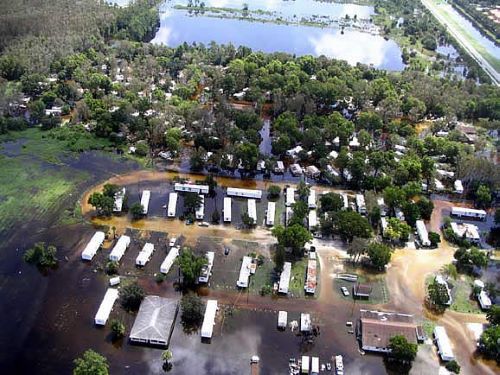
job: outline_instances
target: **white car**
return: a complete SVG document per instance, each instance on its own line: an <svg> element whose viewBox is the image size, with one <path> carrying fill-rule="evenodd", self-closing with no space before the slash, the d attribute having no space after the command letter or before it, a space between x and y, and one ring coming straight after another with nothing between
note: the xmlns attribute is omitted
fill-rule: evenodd
<svg viewBox="0 0 500 375"><path fill-rule="evenodd" d="M177 239L174 237L173 236L170 240L169 245L169 247L174 247L176 243Z"/></svg>
<svg viewBox="0 0 500 375"><path fill-rule="evenodd" d="M341 290L344 296L349 296L350 294L347 288L345 287L341 287Z"/></svg>

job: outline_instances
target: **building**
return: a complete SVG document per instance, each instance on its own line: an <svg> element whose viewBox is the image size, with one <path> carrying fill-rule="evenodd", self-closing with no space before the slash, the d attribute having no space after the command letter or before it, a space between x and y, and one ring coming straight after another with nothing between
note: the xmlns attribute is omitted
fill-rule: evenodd
<svg viewBox="0 0 500 375"><path fill-rule="evenodd" d="M316 210L310 210L308 216L308 220L309 230L311 231L318 227L317 213Z"/></svg>
<svg viewBox="0 0 500 375"><path fill-rule="evenodd" d="M481 239L480 236L478 227L475 225L467 223L463 223L459 224L455 222L451 222L450 226L456 236L460 238L465 239L470 242L475 244L479 244Z"/></svg>
<svg viewBox="0 0 500 375"><path fill-rule="evenodd" d="M353 296L360 299L369 299L372 291L372 287L368 284L364 284L356 283L353 287Z"/></svg>
<svg viewBox="0 0 500 375"><path fill-rule="evenodd" d="M380 214L383 218L384 217L387 215L387 207L386 205L383 197L379 197L378 199L377 197L377 203L380 209Z"/></svg>
<svg viewBox="0 0 500 375"><path fill-rule="evenodd" d="M250 275L255 273L256 269L256 265L254 262L253 258L252 258L248 256L244 256L242 260L242 262L238 281L237 282L237 286L241 288L246 288L248 287L249 279Z"/></svg>
<svg viewBox="0 0 500 375"><path fill-rule="evenodd" d="M308 206L310 209L314 209L317 208L316 199L316 192L315 190L311 188L309 192L308 201Z"/></svg>
<svg viewBox="0 0 500 375"><path fill-rule="evenodd" d="M306 313L301 313L300 322L300 331L303 332L312 332L312 324L310 314Z"/></svg>
<svg viewBox="0 0 500 375"><path fill-rule="evenodd" d="M201 337L207 339L212 339L213 329L215 322L216 313L218 309L218 305L217 300L208 300L207 303L203 323L201 329Z"/></svg>
<svg viewBox="0 0 500 375"><path fill-rule="evenodd" d="M295 147L286 151L286 154L287 156L295 158L299 153L303 151L303 147L299 145Z"/></svg>
<svg viewBox="0 0 500 375"><path fill-rule="evenodd" d="M418 236L423 247L429 247L431 244L429 239L428 234L424 221L420 220L416 220L416 227Z"/></svg>
<svg viewBox="0 0 500 375"><path fill-rule="evenodd" d="M105 237L105 233L101 231L97 231L93 236L82 252L81 257L84 260L92 260L92 259L103 244Z"/></svg>
<svg viewBox="0 0 500 375"><path fill-rule="evenodd" d="M141 205L143 208L143 214L146 215L147 215L148 211L151 193L149 190L145 190L142 192L141 201Z"/></svg>
<svg viewBox="0 0 500 375"><path fill-rule="evenodd" d="M209 192L209 186L207 185L185 184L179 183L175 183L174 186L174 190L178 192L191 192L199 194L208 194Z"/></svg>
<svg viewBox="0 0 500 375"><path fill-rule="evenodd" d="M413 315L403 314L392 312L387 312L364 310L360 310L360 324L361 346L363 350L367 351L380 352L385 353L390 352L389 346L391 337L398 335L404 336L411 343L417 343L417 336L416 332L417 326L414 322Z"/></svg>
<svg viewBox="0 0 500 375"><path fill-rule="evenodd" d="M269 226L273 226L275 221L275 209L276 205L275 202L268 202L268 204L266 214L266 225Z"/></svg>
<svg viewBox="0 0 500 375"><path fill-rule="evenodd" d="M223 213L223 221L226 223L230 223L232 219L232 200L230 197L226 197L224 198Z"/></svg>
<svg viewBox="0 0 500 375"><path fill-rule="evenodd" d="M356 200L356 204L358 213L362 215L366 215L367 211L366 207L365 200L364 196L361 194L356 194L355 198Z"/></svg>
<svg viewBox="0 0 500 375"><path fill-rule="evenodd" d="M113 308L114 303L119 296L118 290L113 288L108 288L103 299L95 316L94 320L96 325L105 325Z"/></svg>
<svg viewBox="0 0 500 375"><path fill-rule="evenodd" d="M136 266L145 266L149 261L154 251L154 244L150 243L146 243L143 247L141 251L139 253L136 259Z"/></svg>
<svg viewBox="0 0 500 375"><path fill-rule="evenodd" d="M317 280L316 277L317 276L316 269L317 264L315 259L309 259L308 262L306 279L304 288L306 293L314 294L316 289L317 284Z"/></svg>
<svg viewBox="0 0 500 375"><path fill-rule="evenodd" d="M458 194L463 194L464 190L463 185L461 180L455 180L454 183L454 192Z"/></svg>
<svg viewBox="0 0 500 375"><path fill-rule="evenodd" d="M313 178L317 178L319 177L321 173L319 169L315 166L313 165L311 165L307 167L305 172L308 177Z"/></svg>
<svg viewBox="0 0 500 375"><path fill-rule="evenodd" d="M173 299L156 296L146 296L142 302L132 328L129 338L131 342L135 343L153 345L158 345L164 347L168 346L171 334L173 330L178 310L178 301Z"/></svg>
<svg viewBox="0 0 500 375"><path fill-rule="evenodd" d="M311 357L311 370L310 374L313 375L319 375L320 369L319 361L319 357Z"/></svg>
<svg viewBox="0 0 500 375"><path fill-rule="evenodd" d="M278 314L278 328L283 329L285 329L287 325L287 312L285 311L279 311Z"/></svg>
<svg viewBox="0 0 500 375"><path fill-rule="evenodd" d="M208 283L211 273L213 266L215 253L213 252L208 252L206 253L207 263L202 267L198 281L201 283Z"/></svg>
<svg viewBox="0 0 500 375"><path fill-rule="evenodd" d="M448 284L442 275L436 275L435 280L438 284L445 286L449 299L448 300L445 304L449 306L452 304L452 299L451 292L449 288Z"/></svg>
<svg viewBox="0 0 500 375"><path fill-rule="evenodd" d="M486 291L484 289L477 295L478 301L482 310L488 310L491 308L492 304L492 302Z"/></svg>
<svg viewBox="0 0 500 375"><path fill-rule="evenodd" d="M160 267L160 272L166 274L168 273L175 260L179 254L179 248L177 247L172 247L166 257L162 263Z"/></svg>
<svg viewBox="0 0 500 375"><path fill-rule="evenodd" d="M293 209L290 207L286 207L285 212L285 223L287 226L289 222L293 216Z"/></svg>
<svg viewBox="0 0 500 375"><path fill-rule="evenodd" d="M170 192L172 193L169 193L169 198L167 210L167 217L172 218L174 218L176 215L176 211L178 196L178 194L174 192Z"/></svg>
<svg viewBox="0 0 500 375"><path fill-rule="evenodd" d="M303 355L301 359L301 374L309 374L310 366L310 357L305 355Z"/></svg>
<svg viewBox="0 0 500 375"><path fill-rule="evenodd" d="M443 183L439 180L435 178L434 179L434 184L436 191L444 191L445 189L445 187Z"/></svg>
<svg viewBox="0 0 500 375"><path fill-rule="evenodd" d="M196 210L195 215L196 219L199 220L203 220L204 218L204 195L202 195L200 194L199 196L201 200L200 204Z"/></svg>
<svg viewBox="0 0 500 375"><path fill-rule="evenodd" d="M346 193L342 193L339 195L341 195L343 202L343 209L346 210L349 208L349 204L348 197Z"/></svg>
<svg viewBox="0 0 500 375"><path fill-rule="evenodd" d="M246 198L261 199L262 195L262 190L246 189L228 187L227 190L227 196L241 197Z"/></svg>
<svg viewBox="0 0 500 375"><path fill-rule="evenodd" d="M473 209L461 207L452 207L451 214L453 216L460 217L458 218L476 219L485 220L487 215L487 212L483 210Z"/></svg>
<svg viewBox="0 0 500 375"><path fill-rule="evenodd" d="M256 224L257 222L256 199L248 199L247 202L247 208L249 217L253 219L253 223Z"/></svg>
<svg viewBox="0 0 500 375"><path fill-rule="evenodd" d="M277 161L274 169L274 173L277 174L283 174L285 171L285 167L283 162L281 161Z"/></svg>
<svg viewBox="0 0 500 375"><path fill-rule="evenodd" d="M120 212L122 211L124 198L126 194L126 189L124 188L123 187L120 191L116 192L114 198L114 202L113 211L116 212Z"/></svg>
<svg viewBox="0 0 500 375"><path fill-rule="evenodd" d="M445 329L443 326L436 326L434 329L434 334L435 342L437 346L439 355L443 361L450 361L455 359L454 355L452 350L450 341Z"/></svg>
<svg viewBox="0 0 500 375"><path fill-rule="evenodd" d="M109 256L109 260L117 262L119 262L130 244L131 240L129 236L123 235L121 235L111 252Z"/></svg>
<svg viewBox="0 0 500 375"><path fill-rule="evenodd" d="M286 189L285 196L285 206L289 207L293 205L295 202L295 189L291 187L287 187Z"/></svg>
<svg viewBox="0 0 500 375"><path fill-rule="evenodd" d="M300 176L303 174L303 170L302 168L299 164L293 163L295 164L290 165L290 171L293 176Z"/></svg>
<svg viewBox="0 0 500 375"><path fill-rule="evenodd" d="M281 273L280 278L278 292L281 293L286 294L288 293L291 270L291 267L293 265L289 262L285 262L283 266L283 269Z"/></svg>

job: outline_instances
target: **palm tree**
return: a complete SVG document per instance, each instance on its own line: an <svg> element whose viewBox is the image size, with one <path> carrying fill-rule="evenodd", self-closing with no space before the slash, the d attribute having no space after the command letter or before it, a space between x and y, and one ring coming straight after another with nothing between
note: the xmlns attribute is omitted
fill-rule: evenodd
<svg viewBox="0 0 500 375"><path fill-rule="evenodd" d="M173 354L171 350L167 349L168 350L163 351L162 355L162 359L164 362L163 367L164 371L169 371L172 369L173 365L170 361L172 360L173 356Z"/></svg>

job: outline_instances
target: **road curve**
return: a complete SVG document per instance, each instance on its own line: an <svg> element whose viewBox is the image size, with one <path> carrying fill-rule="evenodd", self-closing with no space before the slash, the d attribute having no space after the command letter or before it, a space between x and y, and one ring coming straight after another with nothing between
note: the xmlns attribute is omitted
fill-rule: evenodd
<svg viewBox="0 0 500 375"><path fill-rule="evenodd" d="M466 51L480 66L488 75L492 81L495 85L500 86L500 74L494 68L474 47L461 33L456 27L442 16L436 9L436 5L428 0L421 0L422 3L430 12L447 30L461 45Z"/></svg>

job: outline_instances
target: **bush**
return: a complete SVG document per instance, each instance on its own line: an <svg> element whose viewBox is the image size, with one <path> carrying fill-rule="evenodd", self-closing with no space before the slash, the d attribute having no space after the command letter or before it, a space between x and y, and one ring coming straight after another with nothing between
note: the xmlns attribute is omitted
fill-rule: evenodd
<svg viewBox="0 0 500 375"><path fill-rule="evenodd" d="M58 262L56 255L57 251L56 246L46 246L44 242L38 242L24 254L23 258L27 263L35 265L41 268L52 268L56 266Z"/></svg>
<svg viewBox="0 0 500 375"><path fill-rule="evenodd" d="M139 308L141 303L145 296L145 292L137 283L133 283L124 287L120 292L120 298L121 304L126 310L131 311L137 311Z"/></svg>
<svg viewBox="0 0 500 375"><path fill-rule="evenodd" d="M106 274L111 275L117 274L119 265L118 262L114 261L108 261L106 264L105 270Z"/></svg>
<svg viewBox="0 0 500 375"><path fill-rule="evenodd" d="M111 330L113 334L116 339L124 337L125 333L125 326L122 321L121 321L117 319L113 319L111 322Z"/></svg>
<svg viewBox="0 0 500 375"><path fill-rule="evenodd" d="M89 349L83 354L82 358L78 358L74 360L74 364L73 375L109 375L109 366L106 358L91 349Z"/></svg>
<svg viewBox="0 0 500 375"><path fill-rule="evenodd" d="M181 319L183 323L192 326L198 326L201 322L203 318L204 314L204 304L199 296L193 293L188 293L183 296L181 300L181 306L182 312Z"/></svg>
<svg viewBox="0 0 500 375"><path fill-rule="evenodd" d="M156 282L158 283L162 283L166 278L164 274L160 272L159 272L154 275L155 279Z"/></svg>
<svg viewBox="0 0 500 375"><path fill-rule="evenodd" d="M267 191L268 193L268 198L271 199L275 199L279 197L281 193L281 189L279 186L275 185L270 185Z"/></svg>
<svg viewBox="0 0 500 375"><path fill-rule="evenodd" d="M272 292L272 288L271 286L266 284L266 285L263 286L260 291L261 296L263 296L270 295Z"/></svg>
<svg viewBox="0 0 500 375"><path fill-rule="evenodd" d="M447 370L456 374L459 374L461 369L460 365L454 360L453 360L449 362L445 365L445 367Z"/></svg>
<svg viewBox="0 0 500 375"><path fill-rule="evenodd" d="M428 237L431 244L431 246L436 247L441 241L440 235L438 233L434 232L429 232Z"/></svg>

